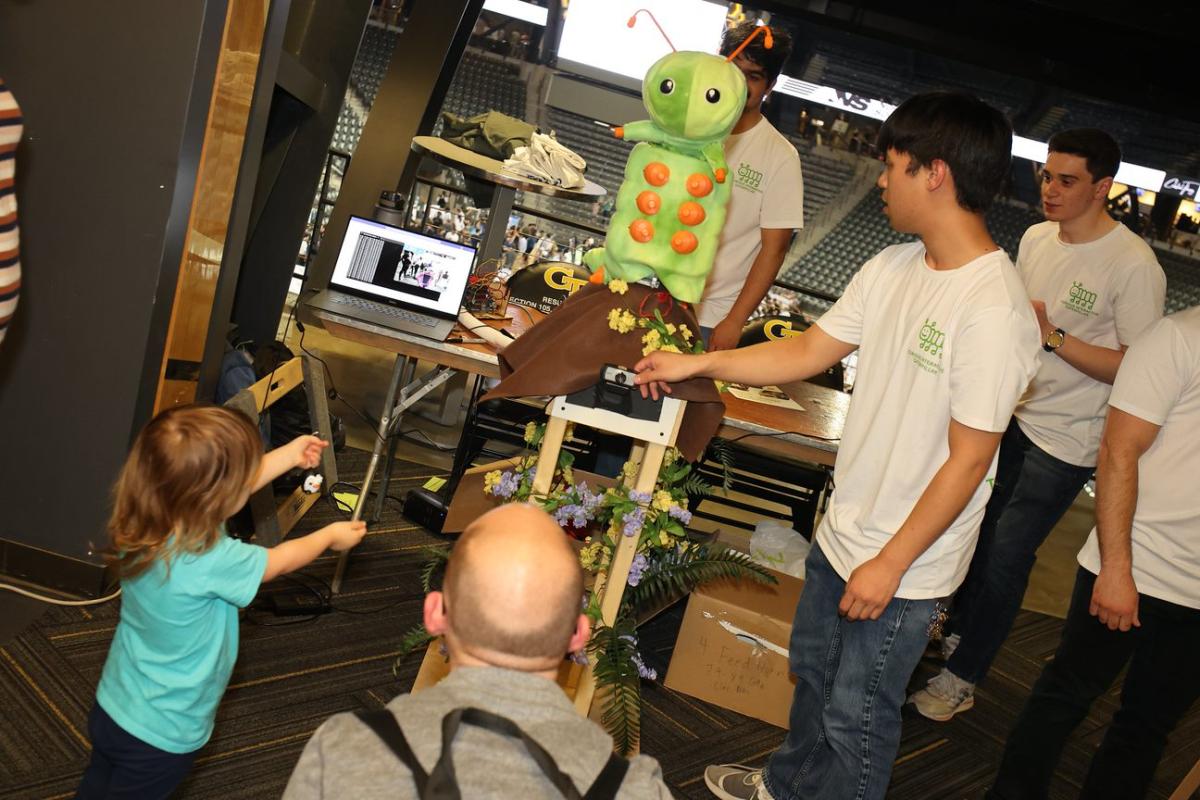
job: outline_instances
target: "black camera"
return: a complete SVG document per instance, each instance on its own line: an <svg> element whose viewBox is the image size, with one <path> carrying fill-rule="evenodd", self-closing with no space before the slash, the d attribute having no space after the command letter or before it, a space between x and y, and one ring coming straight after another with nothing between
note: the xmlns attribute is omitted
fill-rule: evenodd
<svg viewBox="0 0 1200 800"><path fill-rule="evenodd" d="M635 382L636 373L613 365L605 365L602 369L597 383L593 386L568 395L567 399L570 404L610 411L631 418L645 420L659 420L663 401L647 397L643 398Z"/></svg>

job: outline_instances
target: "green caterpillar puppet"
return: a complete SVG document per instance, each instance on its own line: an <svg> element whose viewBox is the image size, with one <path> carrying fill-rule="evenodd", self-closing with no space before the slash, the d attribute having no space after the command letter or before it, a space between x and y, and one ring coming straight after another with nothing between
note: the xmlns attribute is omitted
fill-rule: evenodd
<svg viewBox="0 0 1200 800"><path fill-rule="evenodd" d="M615 130L616 136L639 142L630 153L604 245L585 254L584 263L593 270L592 282L635 281L653 274L677 300L693 304L700 300L715 256L731 193L723 145L744 109L747 92L744 76L731 61L761 30L766 48L773 47L769 28L760 27L727 57L675 50L652 65L643 80L643 101L651 120L635 121ZM633 28L637 13L627 23Z"/></svg>

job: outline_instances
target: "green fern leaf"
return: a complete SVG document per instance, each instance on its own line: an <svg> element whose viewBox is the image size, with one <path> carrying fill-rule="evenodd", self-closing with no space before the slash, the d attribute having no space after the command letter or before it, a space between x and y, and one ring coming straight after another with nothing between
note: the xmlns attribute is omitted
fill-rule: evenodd
<svg viewBox="0 0 1200 800"><path fill-rule="evenodd" d="M633 624L627 618L619 618L613 627L601 626L594 631L588 647L591 656L597 688L596 700L602 704L601 722L613 739L615 752L624 756L632 754L640 740L641 695L640 678L634 659L636 649Z"/></svg>
<svg viewBox="0 0 1200 800"><path fill-rule="evenodd" d="M681 553L666 553L650 568L645 571L638 585L627 589L624 600L630 609L637 611L660 605L688 593L698 586L714 580L724 579L737 580L747 579L762 584L773 584L778 581L766 568L756 563L745 553L728 549L712 552L706 545L687 549Z"/></svg>

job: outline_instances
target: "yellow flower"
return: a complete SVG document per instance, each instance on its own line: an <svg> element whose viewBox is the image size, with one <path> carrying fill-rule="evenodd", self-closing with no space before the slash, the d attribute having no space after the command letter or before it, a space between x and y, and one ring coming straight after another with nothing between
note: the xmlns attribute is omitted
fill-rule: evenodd
<svg viewBox="0 0 1200 800"><path fill-rule="evenodd" d="M657 509L663 511L667 511L671 506L673 501L670 493L664 490L659 490L654 493L653 497L652 506Z"/></svg>
<svg viewBox="0 0 1200 800"><path fill-rule="evenodd" d="M688 326L684 325L679 325L679 333L681 337L685 343L689 343L692 339L693 335Z"/></svg>
<svg viewBox="0 0 1200 800"><path fill-rule="evenodd" d="M526 425L523 438L526 443L532 443L537 432L538 427L536 423L531 421Z"/></svg>
<svg viewBox="0 0 1200 800"><path fill-rule="evenodd" d="M677 332L677 327L671 323L667 323L665 325L668 335L673 335Z"/></svg>
<svg viewBox="0 0 1200 800"><path fill-rule="evenodd" d="M614 309L609 310L608 319L608 327L620 333L626 333L632 330L636 325L636 319L632 313L626 309Z"/></svg>
<svg viewBox="0 0 1200 800"><path fill-rule="evenodd" d="M659 349L664 352L679 353L681 352L679 348L674 344L668 343L662 345Z"/></svg>
<svg viewBox="0 0 1200 800"><path fill-rule="evenodd" d="M628 461L623 464L621 471L621 477L627 481L634 479L638 472L640 465L631 461Z"/></svg>
<svg viewBox="0 0 1200 800"><path fill-rule="evenodd" d="M619 279L615 279L608 282L608 287L611 292L621 295L624 295L628 290L628 283Z"/></svg>
<svg viewBox="0 0 1200 800"><path fill-rule="evenodd" d="M656 329L650 329L642 338L643 343L648 344L653 344L658 345L661 341L661 333Z"/></svg>
<svg viewBox="0 0 1200 800"><path fill-rule="evenodd" d="M660 532L659 541L660 545L665 547L671 545L671 539L666 530Z"/></svg>
<svg viewBox="0 0 1200 800"><path fill-rule="evenodd" d="M486 494L490 493L491 489L500 482L501 477L501 473L498 469L485 474L484 479L484 493Z"/></svg>

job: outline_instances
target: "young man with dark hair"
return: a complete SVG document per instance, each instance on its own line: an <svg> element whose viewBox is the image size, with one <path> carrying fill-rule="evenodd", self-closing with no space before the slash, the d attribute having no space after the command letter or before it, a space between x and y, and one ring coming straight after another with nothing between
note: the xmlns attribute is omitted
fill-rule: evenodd
<svg viewBox="0 0 1200 800"><path fill-rule="evenodd" d="M791 38L784 29L772 26L773 48L766 49L761 33L732 62L742 70L747 82L747 99L743 113L726 142L725 153L734 186L712 271L698 310L698 318L711 350L736 348L744 325L770 288L781 267L795 229L803 226L803 185L800 160L795 147L764 118L760 106L773 87L791 52ZM755 30L756 22L747 22L728 29L722 39L721 55L729 55Z"/></svg>
<svg viewBox="0 0 1200 800"><path fill-rule="evenodd" d="M1162 316L1166 279L1151 249L1138 236L1108 216L1106 200L1120 162L1120 149L1110 135L1094 128L1062 131L1050 138L1048 159L1042 172L1042 200L1047 221L1031 227L1021 240L1017 265L1040 324L1042 344L1037 375L1018 407L1001 444L998 472L967 579L959 590L943 644L946 667L910 699L918 712L942 722L973 706L974 687L986 674L1017 616L1039 546L1069 508L1095 468L1109 390L1127 345Z"/></svg>
<svg viewBox="0 0 1200 800"><path fill-rule="evenodd" d="M1118 711L1090 763L1080 797L1130 800L1145 797L1171 731L1200 695L1200 685L1192 670L1200 655L1200 506L1194 484L1200 465L1195 433L1200 429L1200 308L1191 308L1160 320L1136 340L1123 359L1108 401L1108 414L1098 458L1096 526L1078 556L1080 566L1062 638L1053 660L1045 668L1009 737L997 779L988 797L994 800L1045 798L1064 744L1099 695L1107 691L1127 664Z"/></svg>
<svg viewBox="0 0 1200 800"><path fill-rule="evenodd" d="M797 678L787 738L761 771L735 765L708 767L705 784L720 798L794 800L813 798L883 798L900 740L900 712L908 680L925 647L941 600L953 592L965 575L989 493L997 446L1017 401L1033 375L1038 344L1036 319L1011 262L989 235L982 215L1007 176L1012 130L1000 112L964 93L933 93L915 96L897 108L880 132L879 145L888 158L879 182L891 227L920 237L920 242L887 247L862 267L833 308L800 336L743 349L692 356L655 352L637 364L638 383L657 396L670 383L700 375L754 385L781 384L818 374L858 349L859 371L835 467L835 489L806 564L806 583L798 605L790 643L790 668Z"/></svg>

